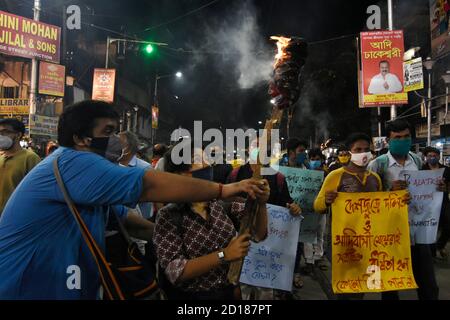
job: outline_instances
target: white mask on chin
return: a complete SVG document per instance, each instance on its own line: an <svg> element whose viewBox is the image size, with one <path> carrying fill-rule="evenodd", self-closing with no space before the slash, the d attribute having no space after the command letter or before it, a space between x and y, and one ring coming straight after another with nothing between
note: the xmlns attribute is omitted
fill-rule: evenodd
<svg viewBox="0 0 450 320"><path fill-rule="evenodd" d="M372 158L372 153L370 152L367 152L363 153L351 153L351 160L349 160L357 166L362 167L366 167L369 163Z"/></svg>

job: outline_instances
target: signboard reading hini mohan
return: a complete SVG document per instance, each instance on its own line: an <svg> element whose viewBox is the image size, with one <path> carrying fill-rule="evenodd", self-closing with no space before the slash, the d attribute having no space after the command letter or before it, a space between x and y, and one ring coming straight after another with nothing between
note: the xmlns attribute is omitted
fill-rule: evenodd
<svg viewBox="0 0 450 320"><path fill-rule="evenodd" d="M35 58L52 62L59 63L60 59L60 51L61 29L62 28L14 15L0 10L0 53L27 58Z"/></svg>

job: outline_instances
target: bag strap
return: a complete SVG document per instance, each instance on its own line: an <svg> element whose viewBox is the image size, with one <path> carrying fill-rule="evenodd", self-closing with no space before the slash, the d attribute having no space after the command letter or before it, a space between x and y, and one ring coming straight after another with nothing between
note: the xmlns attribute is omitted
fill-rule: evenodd
<svg viewBox="0 0 450 320"><path fill-rule="evenodd" d="M113 207L114 206L110 206L109 209L112 214L115 218L117 222L119 230L122 235L129 246L132 245L133 241L132 241L130 236L124 225L122 221L118 215L116 211Z"/></svg>
<svg viewBox="0 0 450 320"><path fill-rule="evenodd" d="M118 299L121 300L125 300L124 296L112 271L109 265L95 240L90 233L81 216L71 198L65 186L58 167L58 162L59 156L53 162L53 170L58 184L66 202L80 230L84 240L92 255L97 266L103 286L110 300ZM113 285L111 286L108 284L107 279Z"/></svg>

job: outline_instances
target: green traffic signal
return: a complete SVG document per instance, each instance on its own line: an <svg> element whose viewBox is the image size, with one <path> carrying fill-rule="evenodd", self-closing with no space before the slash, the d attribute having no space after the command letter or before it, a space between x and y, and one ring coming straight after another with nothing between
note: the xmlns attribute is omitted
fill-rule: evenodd
<svg viewBox="0 0 450 320"><path fill-rule="evenodd" d="M145 51L147 54L151 54L154 50L154 48L152 44L147 44L145 47Z"/></svg>

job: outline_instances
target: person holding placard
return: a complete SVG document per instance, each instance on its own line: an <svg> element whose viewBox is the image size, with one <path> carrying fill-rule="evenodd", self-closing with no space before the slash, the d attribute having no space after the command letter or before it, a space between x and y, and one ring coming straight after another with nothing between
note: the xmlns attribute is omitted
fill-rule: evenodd
<svg viewBox="0 0 450 320"><path fill-rule="evenodd" d="M388 123L386 127L387 138L389 145L389 152L377 158L369 164L368 168L382 177L384 191L391 191L404 190L408 188L407 183L401 175L401 171L417 171L421 169L423 164L421 158L410 150L412 145L411 130L410 124L406 121L401 119L396 120ZM419 300L438 300L439 290L436 280L430 244L424 244L414 243L414 239L411 239L411 254L414 277L419 287L417 290ZM385 299L399 300L398 291L391 291L389 296L385 295Z"/></svg>
<svg viewBox="0 0 450 320"><path fill-rule="evenodd" d="M423 165L422 170L438 170L444 168L444 172L443 176L445 184L445 189L439 222L439 228L441 232L439 237L435 244L432 248L432 253L435 258L438 252L442 259L448 259L448 253L445 248L447 243L450 239L450 213L448 188L448 184L450 181L450 168L443 165L439 163L440 155L440 151L437 149L432 147L428 147L424 149L423 154L426 159L426 164Z"/></svg>
<svg viewBox="0 0 450 320"><path fill-rule="evenodd" d="M314 209L317 213L326 214L333 203L338 196L339 192L357 193L362 192L376 192L382 190L382 185L380 177L375 173L367 170L367 166L372 157L370 146L371 141L370 137L362 133L354 133L347 138L346 146L350 152L351 158L348 165L335 170L329 173L325 180L319 193L314 203ZM362 299L364 294L340 294L337 298L342 300L355 299ZM339 212L333 212L332 215L343 214Z"/></svg>
<svg viewBox="0 0 450 320"><path fill-rule="evenodd" d="M153 240L162 275L167 284L163 287L170 300L235 300L235 287L227 281L227 275L230 262L244 258L248 252L251 238L256 242L264 240L267 235L267 216L266 203L269 197L270 191L269 183L265 180L261 180L257 182L260 190L255 199L259 204L259 210L256 217L256 230L254 236L247 233L236 236L240 219L246 214L244 199L237 197L228 203L217 199L205 202L183 203L171 203L160 209L157 216ZM164 155L166 172L206 180L212 180L212 168L207 166L201 161L193 161L196 156L192 156L191 163L176 164L171 151ZM194 149L191 143L191 154ZM187 183L185 187L190 188Z"/></svg>

